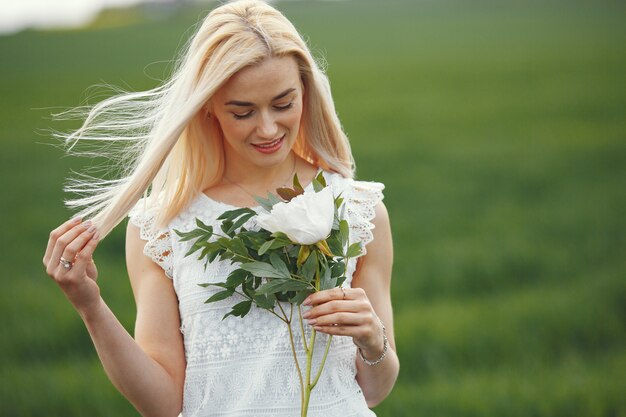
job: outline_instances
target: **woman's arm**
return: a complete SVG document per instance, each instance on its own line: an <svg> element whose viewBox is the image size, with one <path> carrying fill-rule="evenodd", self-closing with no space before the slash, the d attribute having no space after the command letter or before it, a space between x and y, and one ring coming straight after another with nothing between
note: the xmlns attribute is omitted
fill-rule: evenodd
<svg viewBox="0 0 626 417"><path fill-rule="evenodd" d="M388 395L395 383L399 370L399 362L395 347L390 287L393 258L393 253L390 224L386 208L382 202L376 206L376 215L373 221L374 240L367 245L367 254L359 260L357 271L353 275L352 288L343 290L337 289L317 292L304 301L315 306L305 316L317 330L329 334L348 336L353 337L354 342L361 350L365 358L374 362L383 352L384 341L380 320L384 323L389 344L385 359L376 365L370 366L357 357L357 381L361 387L369 407L376 406Z"/></svg>
<svg viewBox="0 0 626 417"><path fill-rule="evenodd" d="M129 226L127 236L127 255L129 272L137 306L136 340L131 337L102 299L96 282L97 272L92 257L98 242L96 230L90 231L78 222L68 222L51 233L44 261L49 275L53 277L83 319L105 370L113 384L136 408L144 416L177 416L181 411L185 363L182 337L179 331L179 317L176 298L171 281L166 278L162 270L142 253L145 242L141 241L136 227ZM74 259L72 269L66 269L58 263L61 256L66 259Z"/></svg>

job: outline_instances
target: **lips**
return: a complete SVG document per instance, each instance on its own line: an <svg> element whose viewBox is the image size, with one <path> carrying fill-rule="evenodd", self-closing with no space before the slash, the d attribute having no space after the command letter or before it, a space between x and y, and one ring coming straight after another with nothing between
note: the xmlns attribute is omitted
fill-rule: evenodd
<svg viewBox="0 0 626 417"><path fill-rule="evenodd" d="M285 135L284 135L279 138L269 142L266 142L258 144L252 144L255 148L257 150L260 152L265 153L272 153L278 150L281 146L284 141Z"/></svg>

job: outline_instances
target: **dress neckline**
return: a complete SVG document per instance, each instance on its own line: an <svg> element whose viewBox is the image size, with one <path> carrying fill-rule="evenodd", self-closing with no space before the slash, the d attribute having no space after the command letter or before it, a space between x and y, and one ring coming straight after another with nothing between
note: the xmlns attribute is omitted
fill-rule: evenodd
<svg viewBox="0 0 626 417"><path fill-rule="evenodd" d="M257 205L253 206L245 207L233 205L222 201L216 200L209 196L204 192L200 192L200 197L207 202L215 205L222 206L229 209L235 209L248 208L257 211L261 208L261 205ZM313 181L320 173L324 173L324 176L328 182L328 173L321 168L318 169L312 180L305 186L303 186L305 191L309 190L312 186Z"/></svg>

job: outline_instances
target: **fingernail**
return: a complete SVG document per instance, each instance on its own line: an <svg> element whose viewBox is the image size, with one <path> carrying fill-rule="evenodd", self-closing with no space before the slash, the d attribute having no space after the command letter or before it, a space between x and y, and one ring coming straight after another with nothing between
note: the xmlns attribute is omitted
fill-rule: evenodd
<svg viewBox="0 0 626 417"><path fill-rule="evenodd" d="M85 222L81 225L86 228L90 226L93 223L91 222L93 221L89 220Z"/></svg>
<svg viewBox="0 0 626 417"><path fill-rule="evenodd" d="M94 225L92 225L87 231L88 233L92 233L96 230L96 226Z"/></svg>
<svg viewBox="0 0 626 417"><path fill-rule="evenodd" d="M310 319L312 320L308 320L308 324L312 326L316 324L317 322L317 320L315 319Z"/></svg>
<svg viewBox="0 0 626 417"><path fill-rule="evenodd" d="M93 241L94 240L98 240L100 236L99 232L98 232L96 233L92 236Z"/></svg>
<svg viewBox="0 0 626 417"><path fill-rule="evenodd" d="M81 221L83 217L77 216L75 217L70 221L73 223L77 223Z"/></svg>
<svg viewBox="0 0 626 417"><path fill-rule="evenodd" d="M306 306L311 305L311 300L308 298L304 300L302 304L302 305Z"/></svg>
<svg viewBox="0 0 626 417"><path fill-rule="evenodd" d="M310 311L307 311L303 313L302 316L305 319L309 318L311 314Z"/></svg>

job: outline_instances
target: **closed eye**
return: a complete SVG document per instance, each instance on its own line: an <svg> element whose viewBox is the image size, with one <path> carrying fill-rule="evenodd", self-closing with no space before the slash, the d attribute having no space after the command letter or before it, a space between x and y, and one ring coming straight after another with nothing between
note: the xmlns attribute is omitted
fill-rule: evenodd
<svg viewBox="0 0 626 417"><path fill-rule="evenodd" d="M289 102L288 104L280 106L281 105L275 105L274 108L280 111L287 110L293 107L293 102Z"/></svg>
<svg viewBox="0 0 626 417"><path fill-rule="evenodd" d="M247 118L251 117L254 112L253 110L249 110L248 112L240 114L241 113L232 113L234 118L237 120L247 119ZM293 106L293 102L290 102L284 105L277 105L273 106L275 110L280 111L285 111L291 109Z"/></svg>
<svg viewBox="0 0 626 417"><path fill-rule="evenodd" d="M238 120L245 119L251 116L253 112L252 110L249 111L243 114L233 113L233 117Z"/></svg>

